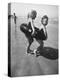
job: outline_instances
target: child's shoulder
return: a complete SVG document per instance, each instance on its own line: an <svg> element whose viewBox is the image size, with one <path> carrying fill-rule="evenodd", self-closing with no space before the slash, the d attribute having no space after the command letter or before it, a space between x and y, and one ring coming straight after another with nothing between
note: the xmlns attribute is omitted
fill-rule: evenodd
<svg viewBox="0 0 60 80"><path fill-rule="evenodd" d="M43 29L47 27L42 25L41 24L40 29Z"/></svg>

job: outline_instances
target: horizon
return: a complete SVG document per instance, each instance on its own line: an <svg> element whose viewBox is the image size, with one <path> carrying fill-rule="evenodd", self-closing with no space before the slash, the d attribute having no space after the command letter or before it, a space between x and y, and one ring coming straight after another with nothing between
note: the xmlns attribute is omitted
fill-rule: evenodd
<svg viewBox="0 0 60 80"><path fill-rule="evenodd" d="M37 12L37 17L39 16L43 17L41 16L46 15L50 18L58 18L58 6L52 5L45 5L41 4L43 5L39 4L34 4L20 3L11 3L11 13L13 16L13 13L16 13L16 16L27 16L28 13L32 10L36 10Z"/></svg>

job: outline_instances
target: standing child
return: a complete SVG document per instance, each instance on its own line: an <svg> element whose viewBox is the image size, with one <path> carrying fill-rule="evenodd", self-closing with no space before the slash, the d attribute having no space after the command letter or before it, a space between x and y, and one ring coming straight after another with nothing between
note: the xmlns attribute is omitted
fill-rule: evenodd
<svg viewBox="0 0 60 80"><path fill-rule="evenodd" d="M36 52L37 50L37 56L39 54L40 56L39 52L41 52L43 48L44 44L43 40L44 41L47 40L47 32L46 28L48 23L48 17L49 16L45 15L41 18L41 25L39 30L35 32L38 32L35 34L35 38L40 45L37 49Z"/></svg>
<svg viewBox="0 0 60 80"><path fill-rule="evenodd" d="M16 20L17 18L15 13L13 14L14 16L14 22L16 25Z"/></svg>
<svg viewBox="0 0 60 80"><path fill-rule="evenodd" d="M20 29L25 35L28 41L27 53L29 53L33 51L33 50L30 49L30 47L33 41L34 41L33 37L34 33L34 21L37 15L37 12L34 10L32 10L31 13L29 13L27 17L28 23L29 24L24 23L20 25Z"/></svg>
<svg viewBox="0 0 60 80"><path fill-rule="evenodd" d="M35 31L34 26L34 21L37 15L37 12L34 10L33 9L29 15L28 13L28 27L30 27L29 32L31 31L31 34L28 38L28 42L29 44L27 49L27 53L33 52L32 51L30 48L31 45L34 40L33 37Z"/></svg>
<svg viewBox="0 0 60 80"><path fill-rule="evenodd" d="M17 21L17 17L15 13L13 15L14 19L15 31L15 36L16 38L17 27L16 23Z"/></svg>

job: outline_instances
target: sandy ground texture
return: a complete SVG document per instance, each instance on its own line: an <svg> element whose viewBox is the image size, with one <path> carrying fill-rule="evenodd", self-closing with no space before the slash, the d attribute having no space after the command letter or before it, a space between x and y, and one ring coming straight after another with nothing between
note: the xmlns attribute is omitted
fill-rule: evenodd
<svg viewBox="0 0 60 80"><path fill-rule="evenodd" d="M17 20L18 21L16 25L16 33L15 30L15 25L12 19L11 26L11 75L12 77L23 76L29 76L38 75L42 75L57 74L58 72L58 60L50 60L46 58L45 58L42 56L41 56L37 58L35 56L31 55L26 55L26 48L28 44L27 40L25 36L20 30L20 28L19 28L21 23L24 22L24 21L20 19L20 20L21 21ZM46 40L44 46L47 46L52 47L57 49L58 47L58 26L57 28L58 24L51 24L53 25L50 24L48 28L47 26L48 36L49 36L47 42ZM34 49L38 47L40 45L35 41L34 41L31 47L32 48Z"/></svg>

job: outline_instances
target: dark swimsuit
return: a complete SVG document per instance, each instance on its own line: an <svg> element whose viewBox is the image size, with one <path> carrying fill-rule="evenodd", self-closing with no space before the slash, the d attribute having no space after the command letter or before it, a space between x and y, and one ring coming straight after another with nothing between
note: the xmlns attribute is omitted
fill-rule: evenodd
<svg viewBox="0 0 60 80"><path fill-rule="evenodd" d="M34 38L37 40L46 40L47 38L47 32L45 36L43 29L43 27L40 31L39 29L35 27L35 31L34 36L35 34Z"/></svg>
<svg viewBox="0 0 60 80"><path fill-rule="evenodd" d="M47 32L45 36L43 29L39 30L38 28L34 27L35 31L33 37L32 35L32 31L31 22L29 22L28 25L24 23L22 25L21 23L20 29L26 36L26 37L31 39L34 38L37 40L46 40L47 38Z"/></svg>

